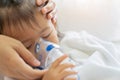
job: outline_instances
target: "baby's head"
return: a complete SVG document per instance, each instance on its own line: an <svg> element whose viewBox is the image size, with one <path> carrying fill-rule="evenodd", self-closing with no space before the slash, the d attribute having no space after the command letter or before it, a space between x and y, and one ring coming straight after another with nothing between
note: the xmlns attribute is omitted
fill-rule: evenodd
<svg viewBox="0 0 120 80"><path fill-rule="evenodd" d="M54 28L53 23L52 25L51 20L47 20L40 12L38 9L40 9L40 7L38 8L35 4L35 0L0 0L0 34L6 35L14 38L21 41L25 46L26 48L31 49L40 38L43 38L50 41L54 42L58 42L58 39L56 30Z"/></svg>

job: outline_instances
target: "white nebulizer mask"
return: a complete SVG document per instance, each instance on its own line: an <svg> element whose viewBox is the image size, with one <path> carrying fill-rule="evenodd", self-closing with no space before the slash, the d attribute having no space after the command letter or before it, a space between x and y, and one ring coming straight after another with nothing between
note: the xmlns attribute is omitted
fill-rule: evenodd
<svg viewBox="0 0 120 80"><path fill-rule="evenodd" d="M49 69L49 68L54 61L60 57L64 55L64 54L61 49L59 45L56 44L42 39L40 43L41 44L36 44L36 49L35 47L36 51L35 49L37 55L39 56L37 58L40 60L41 64L39 67L36 68L43 69ZM68 57L69 58L67 58L60 64L64 63L68 63L76 65L77 64L73 61L75 60L73 60ZM80 77L77 75L70 75L72 76L68 76L68 78L73 77L71 78L76 77L77 80L80 80ZM71 68L67 70L72 70L76 71L78 69L74 68ZM67 78L63 79L66 80L66 79Z"/></svg>

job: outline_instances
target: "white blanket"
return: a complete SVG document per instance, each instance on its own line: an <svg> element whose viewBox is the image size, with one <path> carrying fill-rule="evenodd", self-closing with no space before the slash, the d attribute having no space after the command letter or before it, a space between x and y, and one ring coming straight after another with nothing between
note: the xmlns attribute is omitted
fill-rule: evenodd
<svg viewBox="0 0 120 80"><path fill-rule="evenodd" d="M79 65L78 71L80 76L80 80L120 80L120 53L118 49L117 49L113 43L107 41L103 41L99 39L94 36L91 35L84 31L77 33L78 32L73 32L69 31L69 32L64 33L65 35L63 39L62 39L60 44L63 49L63 51L67 54L69 54L71 58L75 60Z"/></svg>

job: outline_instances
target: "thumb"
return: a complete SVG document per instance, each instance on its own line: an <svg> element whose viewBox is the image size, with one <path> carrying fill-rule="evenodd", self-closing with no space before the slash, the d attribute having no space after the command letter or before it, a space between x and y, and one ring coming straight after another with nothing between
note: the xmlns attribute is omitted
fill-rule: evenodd
<svg viewBox="0 0 120 80"><path fill-rule="evenodd" d="M35 58L31 52L24 47L24 45L20 44L19 46L15 48L16 51L25 62L32 66L39 66L40 64L40 62Z"/></svg>

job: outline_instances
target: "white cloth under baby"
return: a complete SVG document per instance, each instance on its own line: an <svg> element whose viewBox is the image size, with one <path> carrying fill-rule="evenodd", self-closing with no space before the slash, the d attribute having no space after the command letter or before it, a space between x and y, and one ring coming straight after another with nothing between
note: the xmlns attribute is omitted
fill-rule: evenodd
<svg viewBox="0 0 120 80"><path fill-rule="evenodd" d="M120 53L118 49L116 48L112 42L105 41L101 40L96 37L91 35L84 31L77 33L79 32L74 32L68 31L70 32L65 32L64 35L65 35L63 39L62 39L60 44L64 52L64 53L69 54L71 58L72 58L77 62L80 64L78 68L78 71L80 76L80 80L120 80Z"/></svg>

